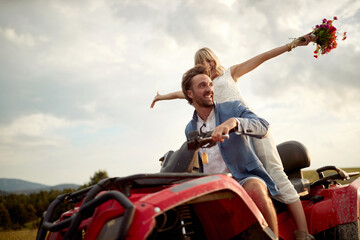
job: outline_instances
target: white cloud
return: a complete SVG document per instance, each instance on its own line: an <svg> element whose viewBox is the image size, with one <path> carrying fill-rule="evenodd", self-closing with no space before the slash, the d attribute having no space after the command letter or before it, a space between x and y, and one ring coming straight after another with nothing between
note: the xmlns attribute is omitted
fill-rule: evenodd
<svg viewBox="0 0 360 240"><path fill-rule="evenodd" d="M14 29L10 28L1 28L0 26L0 35L1 35L6 39L11 42L19 46L32 47L36 46L35 45L48 42L50 40L45 36L34 36L30 34L26 33L17 33Z"/></svg>
<svg viewBox="0 0 360 240"><path fill-rule="evenodd" d="M14 146L25 145L30 146L53 145L58 145L63 143L64 139L56 134L56 130L63 128L69 127L69 123L64 119L55 117L51 115L38 113L22 117L15 120L8 125L0 125L0 142L3 144L11 144Z"/></svg>

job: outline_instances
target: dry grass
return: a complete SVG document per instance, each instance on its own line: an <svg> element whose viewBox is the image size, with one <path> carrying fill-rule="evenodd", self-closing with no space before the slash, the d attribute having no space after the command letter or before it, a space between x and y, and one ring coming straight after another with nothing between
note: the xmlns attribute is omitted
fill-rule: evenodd
<svg viewBox="0 0 360 240"><path fill-rule="evenodd" d="M36 229L34 230L24 230L12 231L8 231L0 232L0 240L32 240L36 239L37 230Z"/></svg>

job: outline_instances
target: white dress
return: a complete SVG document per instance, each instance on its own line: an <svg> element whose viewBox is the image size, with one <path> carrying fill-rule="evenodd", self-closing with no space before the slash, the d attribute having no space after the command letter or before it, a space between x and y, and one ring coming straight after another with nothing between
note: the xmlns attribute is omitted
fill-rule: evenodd
<svg viewBox="0 0 360 240"><path fill-rule="evenodd" d="M282 163L275 144L270 132L267 137L262 139L255 138L251 138L255 151L257 155L267 171L273 179L279 190L280 194L273 197L277 200L286 204L295 203L299 198L297 193L284 171ZM250 108L247 104L242 98L238 84L232 79L230 68L228 68L223 75L218 77L213 80L214 96L214 100L219 103L222 102L240 100L242 101Z"/></svg>

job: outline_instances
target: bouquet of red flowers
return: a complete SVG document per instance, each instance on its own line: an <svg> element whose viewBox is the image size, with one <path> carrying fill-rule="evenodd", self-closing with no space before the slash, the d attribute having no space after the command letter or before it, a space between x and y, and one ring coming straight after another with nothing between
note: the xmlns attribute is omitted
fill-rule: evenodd
<svg viewBox="0 0 360 240"><path fill-rule="evenodd" d="M328 53L332 50L337 47L337 37L338 33L336 27L333 26L333 21L337 20L337 19L336 15L332 20L323 19L322 24L314 26L313 33L316 37L317 35L316 45L316 49L314 52L314 57L317 58L320 54L324 54ZM344 32L342 40L343 40L347 39L346 32Z"/></svg>

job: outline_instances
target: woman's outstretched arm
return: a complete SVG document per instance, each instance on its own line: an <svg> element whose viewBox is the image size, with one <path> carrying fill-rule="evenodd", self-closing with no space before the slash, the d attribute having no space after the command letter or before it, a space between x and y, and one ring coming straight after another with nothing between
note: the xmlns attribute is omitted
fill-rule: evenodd
<svg viewBox="0 0 360 240"><path fill-rule="evenodd" d="M292 42L260 54L242 63L235 65L230 68L231 74L235 82L237 82L240 77L245 74L253 70L266 61L282 54L288 51L290 51L294 48L298 46L305 46L309 44L309 42L317 40L315 39L317 38L313 36L309 33L297 39Z"/></svg>
<svg viewBox="0 0 360 240"><path fill-rule="evenodd" d="M158 91L156 96L155 96L151 105L150 108L153 108L155 104L157 101L166 100L181 99L185 99L185 97L182 91L178 91L176 92L172 92L167 94L161 95Z"/></svg>

